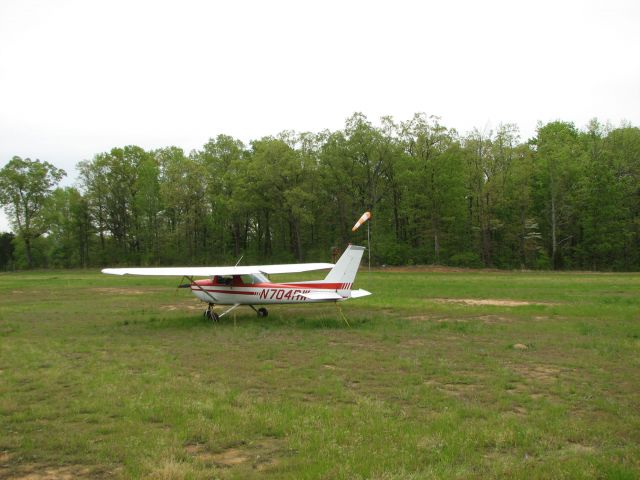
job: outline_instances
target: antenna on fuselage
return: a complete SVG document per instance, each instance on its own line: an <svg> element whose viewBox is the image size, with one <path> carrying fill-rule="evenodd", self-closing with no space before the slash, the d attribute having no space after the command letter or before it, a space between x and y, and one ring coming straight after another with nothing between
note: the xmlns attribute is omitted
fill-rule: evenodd
<svg viewBox="0 0 640 480"><path fill-rule="evenodd" d="M240 257L234 266L237 267L238 265L241 261L244 255L241 255Z"/></svg>

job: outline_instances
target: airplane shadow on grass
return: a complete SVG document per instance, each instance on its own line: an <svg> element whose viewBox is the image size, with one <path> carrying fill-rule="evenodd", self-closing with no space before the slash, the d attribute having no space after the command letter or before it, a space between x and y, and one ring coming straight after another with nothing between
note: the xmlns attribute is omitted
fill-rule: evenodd
<svg viewBox="0 0 640 480"><path fill-rule="evenodd" d="M138 318L119 322L118 326L123 328L132 327L141 327L151 330L168 330L203 329L216 328L220 329L239 328L256 328L265 330L276 329L316 330L321 329L344 330L365 328L371 324L372 320L371 316L348 316L346 321L337 314L335 316L327 315L306 316L302 315L285 315L273 314L266 318L259 318L252 314L248 313L235 316L231 315L221 318L217 323L198 315L193 315L173 317L166 317L151 315L146 318Z"/></svg>

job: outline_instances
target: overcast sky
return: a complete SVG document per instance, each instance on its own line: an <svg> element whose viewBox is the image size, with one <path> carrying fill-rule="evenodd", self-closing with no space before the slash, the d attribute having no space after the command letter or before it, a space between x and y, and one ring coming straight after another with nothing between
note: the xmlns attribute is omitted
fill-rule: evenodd
<svg viewBox="0 0 640 480"><path fill-rule="evenodd" d="M509 122L519 124L523 139L533 135L537 121L568 120L581 127L593 116L616 125L625 120L640 126L640 4L637 0L577 1L348 1L110 1L0 0L0 168L15 155L46 160L68 171L67 185L75 180L75 164L116 146L135 144L150 149L174 144L188 151L201 146L211 137L223 132L246 141L285 130L310 131L341 128L347 116L359 110L375 121L384 114L403 121L417 111L440 116L443 123L464 133L475 127L484 130ZM5 217L1 217L0 231L8 229Z"/></svg>

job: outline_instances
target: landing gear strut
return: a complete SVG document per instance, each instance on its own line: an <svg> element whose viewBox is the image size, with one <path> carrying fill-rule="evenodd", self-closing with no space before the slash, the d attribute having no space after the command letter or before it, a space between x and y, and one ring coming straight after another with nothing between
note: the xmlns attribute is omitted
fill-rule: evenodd
<svg viewBox="0 0 640 480"><path fill-rule="evenodd" d="M213 310L214 304L209 302L207 309L203 313L203 317L214 322L218 322L224 316L229 313L241 304L235 304L231 307L220 314L218 314ZM268 316L268 310L263 307L256 309L253 305L249 305L257 314L258 316L263 318Z"/></svg>
<svg viewBox="0 0 640 480"><path fill-rule="evenodd" d="M205 318L214 322L218 322L219 320L219 316L213 309L214 304L209 302L208 307L204 312L203 315Z"/></svg>

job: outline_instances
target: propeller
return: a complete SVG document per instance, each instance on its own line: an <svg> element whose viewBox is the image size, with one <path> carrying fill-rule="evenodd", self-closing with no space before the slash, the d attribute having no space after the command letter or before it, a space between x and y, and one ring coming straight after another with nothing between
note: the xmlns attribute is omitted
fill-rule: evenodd
<svg viewBox="0 0 640 480"><path fill-rule="evenodd" d="M182 288L190 288L192 281L192 279L188 277L184 276L183 275L180 281L181 282L182 282L182 280L186 278L191 282L183 284L179 283L177 287L176 286L176 290Z"/></svg>

